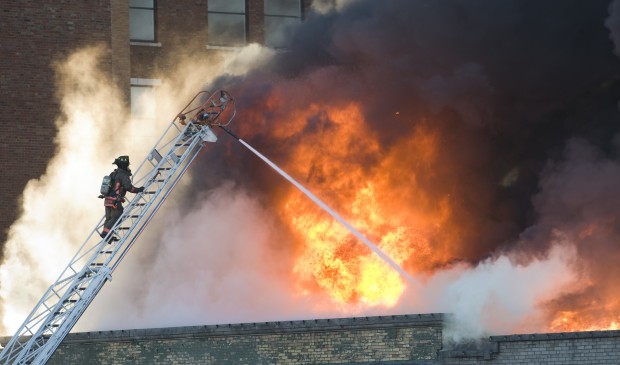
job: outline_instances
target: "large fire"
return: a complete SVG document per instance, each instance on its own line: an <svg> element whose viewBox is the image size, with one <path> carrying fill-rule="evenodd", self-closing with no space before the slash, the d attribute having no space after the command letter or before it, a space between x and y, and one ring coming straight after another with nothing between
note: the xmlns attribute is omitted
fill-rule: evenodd
<svg viewBox="0 0 620 365"><path fill-rule="evenodd" d="M396 145L390 150L381 150L372 131L365 129L364 117L355 103L343 107L323 110L324 122L313 132L306 132L286 163L285 168L314 190L325 194L320 197L333 207L380 248L408 271L421 272L451 259L442 244L432 248L430 241L442 229L450 224L450 207L449 196L436 204L431 202L425 192L417 186L417 174L433 164L438 146L436 135L430 130L419 127L412 137ZM389 306L395 305L403 293L406 284L397 272L361 243L351 233L298 191L292 189L281 203L281 212L303 245L293 268L301 283L299 291L324 290L337 302ZM285 129L275 131L278 138L286 138L304 124L307 117L317 113L317 106L311 106ZM359 160L381 160L368 169Z"/></svg>
<svg viewBox="0 0 620 365"><path fill-rule="evenodd" d="M286 123L275 124L270 138L274 140L297 140L281 167L305 185L372 241L410 274L421 278L462 259L462 237L472 229L465 217L454 214L454 191L447 185L436 187L429 183L440 168L442 137L440 131L424 120L417 121L410 134L385 148L378 143L380 131L369 130L361 106L350 102L347 106L321 107L313 103L304 109L297 109ZM363 244L357 238L298 190L292 188L280 194L278 209L282 218L299 243L293 265L297 294L319 292L328 294L336 303L389 308L394 307L401 300L407 284L398 273ZM558 308L548 315L547 331L570 331L600 329L617 329L620 318L614 317L596 318L576 310ZM398 118L402 115L393 110L387 117ZM312 128L308 128L307 120L313 120Z"/></svg>
<svg viewBox="0 0 620 365"><path fill-rule="evenodd" d="M586 314L582 314L577 311L567 310L558 312L549 326L549 330L553 332L587 331L602 330L620 330L620 316L615 319L591 317Z"/></svg>

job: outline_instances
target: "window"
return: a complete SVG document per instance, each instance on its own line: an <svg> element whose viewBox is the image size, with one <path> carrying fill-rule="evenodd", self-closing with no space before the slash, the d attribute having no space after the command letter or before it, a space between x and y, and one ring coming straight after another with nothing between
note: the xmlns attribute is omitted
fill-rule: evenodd
<svg viewBox="0 0 620 365"><path fill-rule="evenodd" d="M155 119L156 102L154 96L155 87L161 84L161 80L155 79L150 79L132 78L131 81L130 97L131 113L131 118L142 119Z"/></svg>
<svg viewBox="0 0 620 365"><path fill-rule="evenodd" d="M246 41L246 17L245 0L208 0L208 45L211 46L237 47L245 45Z"/></svg>
<svg viewBox="0 0 620 365"><path fill-rule="evenodd" d="M264 0L264 23L265 45L276 48L284 48L290 46L290 35L292 29L301 23L301 0Z"/></svg>
<svg viewBox="0 0 620 365"><path fill-rule="evenodd" d="M149 42L155 42L155 0L129 0L130 32L130 41Z"/></svg>

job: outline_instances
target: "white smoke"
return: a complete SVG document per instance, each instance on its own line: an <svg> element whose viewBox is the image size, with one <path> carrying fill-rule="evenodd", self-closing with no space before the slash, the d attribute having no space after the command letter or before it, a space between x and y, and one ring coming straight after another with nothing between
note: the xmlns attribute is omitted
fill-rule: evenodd
<svg viewBox="0 0 620 365"><path fill-rule="evenodd" d="M200 203L190 210L181 209L167 212L163 218L165 225L157 251L149 262L127 262L115 273L115 280L108 290L102 292L79 324L79 329L113 329L267 321L291 318L308 318L316 312L313 307L317 299L292 295L295 283L291 279L291 251L277 249L280 238L270 208L263 207L248 193L237 189L232 183L227 183L206 195L198 197ZM142 240L142 245L150 245L148 241Z"/></svg>
<svg viewBox="0 0 620 365"><path fill-rule="evenodd" d="M542 305L571 287L578 279L573 266L576 255L575 246L559 237L545 258L537 259L525 265L516 264L509 255L487 260L472 268L457 267L451 270L441 271L433 275L422 295L430 297L430 308L452 314L444 334L445 340L458 342L463 339L481 338L492 334L526 333L539 331L547 325L541 309Z"/></svg>
<svg viewBox="0 0 620 365"><path fill-rule="evenodd" d="M0 268L0 292L4 313L2 321L5 330L13 331L24 320L26 315L38 300L48 285L54 281L82 241L101 216L101 205L97 198L97 185L110 166L110 144L119 142L113 133L121 124L124 112L119 96L104 74L97 72L97 60L103 52L102 48L92 46L70 56L64 64L57 66L57 71L63 82L59 87L59 92L65 96L62 106L62 114L57 121L58 133L56 139L57 153L51 160L44 175L39 179L29 181L23 193L23 211L19 219L13 224L8 233L8 240L5 246L5 259Z"/></svg>
<svg viewBox="0 0 620 365"><path fill-rule="evenodd" d="M320 13L327 13L331 11L338 11L345 7L351 3L355 2L357 0L314 0L312 3L312 8L316 11Z"/></svg>
<svg viewBox="0 0 620 365"><path fill-rule="evenodd" d="M44 175L29 182L23 193L22 214L9 229L4 259L0 268L0 302L3 316L0 327L3 333L13 333L23 321L45 291L56 279L80 245L103 215L103 203L97 197L101 178L113 169L112 161L119 155L129 155L133 166L137 166L174 116L192 97L214 78L224 73L239 74L245 71L251 63L258 65L269 57L270 52L253 44L240 51L208 60L178 59L181 74L170 74L163 84L142 107L153 109L154 120L131 119L120 92L107 74L100 69L99 60L105 57L105 48L101 46L86 47L69 56L66 61L55 65L58 78L58 90L62 113L58 118L57 153L51 160Z"/></svg>

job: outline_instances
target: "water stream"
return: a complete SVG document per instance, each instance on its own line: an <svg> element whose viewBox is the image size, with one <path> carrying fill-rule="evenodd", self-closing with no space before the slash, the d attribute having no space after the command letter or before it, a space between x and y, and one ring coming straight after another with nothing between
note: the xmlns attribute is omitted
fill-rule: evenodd
<svg viewBox="0 0 620 365"><path fill-rule="evenodd" d="M300 190L345 227L356 236L382 259L397 271L409 283L416 287L420 285L390 257L368 239L327 205L289 175L243 140L233 135L241 143L261 159Z"/></svg>

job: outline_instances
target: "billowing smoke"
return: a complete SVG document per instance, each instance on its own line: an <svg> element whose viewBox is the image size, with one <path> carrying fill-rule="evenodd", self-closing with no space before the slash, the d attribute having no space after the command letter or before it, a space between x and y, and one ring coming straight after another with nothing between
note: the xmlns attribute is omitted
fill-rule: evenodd
<svg viewBox="0 0 620 365"><path fill-rule="evenodd" d="M376 213L392 218L381 222L385 230L365 230L377 241L398 229L384 226L407 227L409 235L420 234L422 243L411 243L401 263L410 270L433 278L457 267L471 267L460 273L486 289L480 309L499 303L493 313L510 312L489 294L518 303L505 289L527 280L506 281L487 286L484 280L494 280L484 267L505 266L508 257L516 279L524 269L550 279L529 285L540 294L516 310L509 326L494 326L490 319L486 328L505 331L522 327L535 314L539 317L528 330L561 330L614 327L618 322L618 301L608 288L618 275L606 275L601 268L611 267L616 259L617 215L613 207L617 199L615 169L618 159L618 58L613 54L616 10L607 1L503 2L438 1L390 2L357 1L334 11L310 17L295 35L291 51L275 56L269 67L257 69L240 78L222 78L215 83L232 91L245 109L236 123L239 134L298 178L359 225L367 225L372 216L361 217L355 210L363 189L369 189L377 203ZM292 202L285 183L240 148L218 145L222 154L230 153L229 165L206 164L197 168L238 181L268 202ZM325 272L299 275L307 290L313 290L313 280L326 291L337 290L349 280L338 260L351 259L339 250ZM359 292L340 291L337 297L359 304ZM302 238L295 248L310 256L314 252ZM213 182L195 181L192 189L209 189ZM459 313L459 301L449 300L456 307L433 306ZM472 283L462 295L480 295ZM279 210L281 220L300 211ZM557 256L556 246L566 248L567 254ZM357 250L354 244L341 244L344 249ZM600 319L592 314L602 310L607 314ZM325 284L326 275L337 279ZM551 280L561 274L566 280Z"/></svg>
<svg viewBox="0 0 620 365"><path fill-rule="evenodd" d="M168 116L199 88L196 75L202 75L209 89L226 88L236 99L239 113L232 128L245 140L290 173L372 239L423 284L410 288L365 248L299 194L289 184L225 134L197 162L171 201L87 312L77 329L109 329L438 311L455 313L449 329L454 337L523 331L550 331L614 328L620 321L620 300L614 290L620 277L614 268L618 259L619 147L620 60L614 54L619 4L606 1L362 1L317 1L317 10L295 31L291 49L274 55L253 45L209 68L198 60L185 60L176 73L161 76L170 82L156 96L165 102ZM261 64L250 66L248 59L261 55ZM90 186L97 186L100 173L94 172ZM64 155L62 143L52 165ZM107 160L102 159L96 170L100 172Z"/></svg>
<svg viewBox="0 0 620 365"><path fill-rule="evenodd" d="M486 313L511 312L500 303L520 303L504 289L528 280L508 280L489 285L494 279L487 267L505 267L508 257L513 270L507 278L519 278L524 269L548 278L529 285L540 294L513 312L510 325L493 327L497 320L489 320L486 329L506 331L536 322L529 330L562 330L615 327L619 321L618 300L611 289L619 277L606 271L617 259L618 216L614 209L618 196L616 169L618 164L618 83L619 59L613 54L617 33L617 4L605 1L501 2L442 1L386 2L358 1L308 19L295 35L291 50L274 58L269 67L257 69L240 78L221 78L216 84L230 89L246 109L239 117L237 129L246 140L294 174L359 225L368 225L373 216L360 217L358 205L379 207L373 213L391 217L380 222L386 229L366 230L377 241L405 226L409 236L422 236L418 243L410 238L401 264L410 270L434 278L461 267L459 273L477 280L456 280L449 288L464 282L463 295L479 296L479 311L493 305ZM219 144L221 155L229 154L229 165L205 164L197 169L239 182L269 202L290 202L285 183L240 148ZM329 270L300 276L306 290L313 289L313 280L326 291L337 290L349 279L339 261L349 255L329 251L338 258L326 264ZM194 180L193 190L209 189L215 182ZM339 292L347 301L359 303L359 292ZM462 301L448 300L454 306L432 305L458 313ZM310 256L314 252L303 239L295 248ZM281 220L300 211L279 210ZM362 191L371 191L373 199L361 200ZM353 243L339 245L341 249L358 250ZM556 247L564 247L568 253L558 256ZM481 295L474 287L489 288ZM324 277L337 278L324 284ZM561 274L566 280L555 280Z"/></svg>
<svg viewBox="0 0 620 365"><path fill-rule="evenodd" d="M12 331L24 320L26 315L51 283L55 280L100 216L101 210L91 187L97 185L102 171L106 171L111 167L109 157L113 153L109 141L113 140L116 129L120 128L124 113L120 97L103 73L97 72L97 59L105 51L100 47L91 47L76 53L65 62L56 66L59 79L57 91L65 97L62 107L62 113L57 122L59 132L56 141L58 152L51 161L42 179L30 181L23 192L23 211L20 218L11 227L5 247L5 257L0 272L0 294L2 301L4 327ZM94 204L84 204L94 198Z"/></svg>
<svg viewBox="0 0 620 365"><path fill-rule="evenodd" d="M58 276L103 214L103 202L97 198L101 178L113 170L112 160L119 155L129 155L133 166L138 165L179 109L209 80L209 73L221 74L224 67L232 73L247 69L244 59L259 60L270 52L249 46L236 57L227 59L218 58L191 65L192 70L206 76L200 79L193 77L172 78L152 97L141 100L142 108L148 111L147 115L159 117L150 119L132 118L120 92L98 63L107 56L104 46L94 46L78 50L63 62L56 65L58 96L61 102L61 114L57 120L58 134L56 139L57 153L52 159L45 173L40 179L30 181L23 193L23 212L9 230L4 259L0 268L0 293L2 320L0 327L1 333L11 333L17 329L48 287ZM178 57L179 67L183 68L188 60ZM156 236L157 226L153 225L151 235Z"/></svg>

